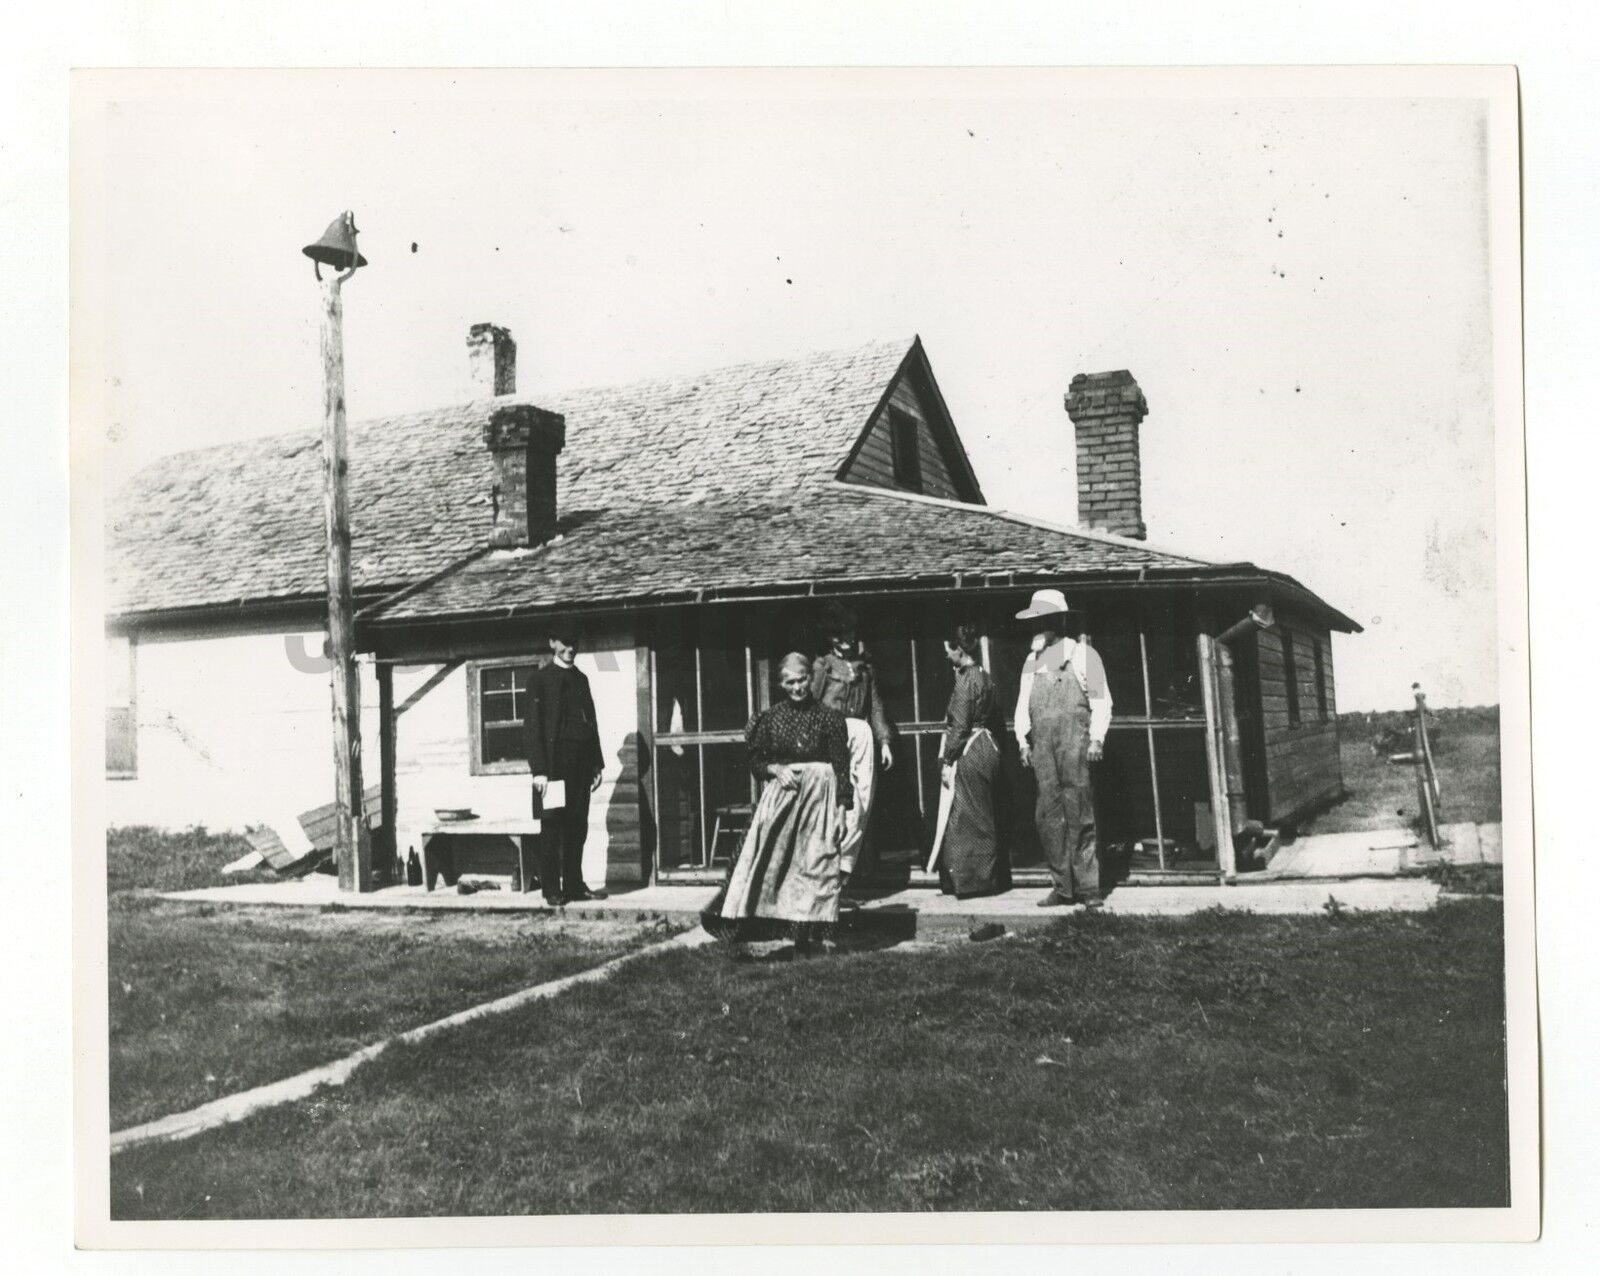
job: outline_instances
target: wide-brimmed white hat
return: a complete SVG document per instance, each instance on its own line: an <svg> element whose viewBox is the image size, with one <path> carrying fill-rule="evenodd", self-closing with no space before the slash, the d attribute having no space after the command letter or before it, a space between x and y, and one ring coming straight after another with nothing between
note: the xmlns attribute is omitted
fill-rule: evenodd
<svg viewBox="0 0 1600 1276"><path fill-rule="evenodd" d="M1020 620L1033 619L1053 615L1065 615L1073 612L1062 591L1054 589L1045 589L1034 592L1028 608L1018 613L1016 618Z"/></svg>

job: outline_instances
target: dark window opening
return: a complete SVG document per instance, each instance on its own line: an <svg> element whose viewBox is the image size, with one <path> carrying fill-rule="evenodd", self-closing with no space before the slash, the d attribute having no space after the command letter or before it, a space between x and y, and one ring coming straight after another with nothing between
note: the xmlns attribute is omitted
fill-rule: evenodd
<svg viewBox="0 0 1600 1276"><path fill-rule="evenodd" d="M1319 720L1325 722L1329 720L1329 711L1325 670L1325 660L1322 640L1314 637L1312 649L1316 699Z"/></svg>
<svg viewBox="0 0 1600 1276"><path fill-rule="evenodd" d="M1297 667L1294 635L1288 631L1282 631L1283 664L1286 690L1288 724L1292 727L1301 724L1300 691Z"/></svg>
<svg viewBox="0 0 1600 1276"><path fill-rule="evenodd" d="M891 407L889 411L894 477L897 486L912 492L921 493L923 488L920 454L919 422L914 416Z"/></svg>

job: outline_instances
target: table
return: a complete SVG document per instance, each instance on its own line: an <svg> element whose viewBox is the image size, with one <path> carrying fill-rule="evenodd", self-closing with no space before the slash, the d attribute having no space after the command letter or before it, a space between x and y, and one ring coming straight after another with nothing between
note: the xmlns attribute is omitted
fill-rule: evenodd
<svg viewBox="0 0 1600 1276"><path fill-rule="evenodd" d="M423 827L420 834L424 888L432 892L437 877L443 876L447 885L455 883L454 859L449 840L456 837L505 837L515 842L517 850L518 877L522 893L531 892L537 874L534 870L536 857L530 852L527 840L541 833L541 821L530 815L515 818L436 821ZM443 839L441 844L435 845L436 839Z"/></svg>

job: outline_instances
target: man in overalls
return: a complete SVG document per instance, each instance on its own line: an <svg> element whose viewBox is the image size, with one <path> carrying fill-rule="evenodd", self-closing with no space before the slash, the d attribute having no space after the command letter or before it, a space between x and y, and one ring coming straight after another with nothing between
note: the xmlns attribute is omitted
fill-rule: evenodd
<svg viewBox="0 0 1600 1276"><path fill-rule="evenodd" d="M1038 902L1042 908L1080 903L1097 910L1103 903L1090 767L1101 759L1113 705L1099 653L1069 635L1069 608L1061 590L1038 590L1017 619L1034 622L1032 649L1024 665L1014 723L1024 766L1032 767L1037 781L1036 824L1053 881L1051 892Z"/></svg>

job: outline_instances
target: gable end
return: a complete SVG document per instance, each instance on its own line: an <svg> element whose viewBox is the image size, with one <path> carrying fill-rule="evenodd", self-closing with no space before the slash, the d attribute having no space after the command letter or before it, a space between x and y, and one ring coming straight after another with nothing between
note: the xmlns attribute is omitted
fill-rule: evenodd
<svg viewBox="0 0 1600 1276"><path fill-rule="evenodd" d="M840 482L916 493L974 504L985 502L919 340L911 348L837 476ZM908 465L916 469L915 475L907 472Z"/></svg>

